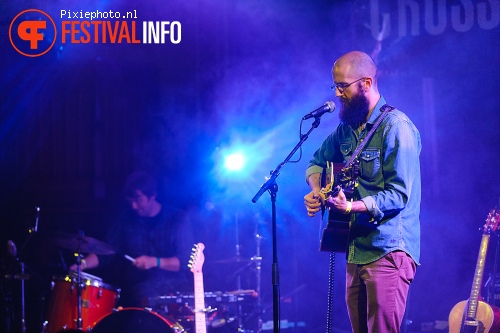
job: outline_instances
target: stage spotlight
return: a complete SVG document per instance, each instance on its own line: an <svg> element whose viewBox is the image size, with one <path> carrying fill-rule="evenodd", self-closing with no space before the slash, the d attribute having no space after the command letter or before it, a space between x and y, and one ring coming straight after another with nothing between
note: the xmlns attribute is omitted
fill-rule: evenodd
<svg viewBox="0 0 500 333"><path fill-rule="evenodd" d="M217 146L212 155L214 166L212 173L214 180L220 188L235 192L235 195L241 195L241 193L247 186L252 189L262 180L262 175L269 173L262 169L263 163L269 159L274 148L274 144L270 140L268 135L261 135L259 139L255 140L243 140L239 138L233 138ZM237 190L233 185L238 184Z"/></svg>
<svg viewBox="0 0 500 333"><path fill-rule="evenodd" d="M238 171L242 170L245 164L245 159L243 155L239 152L235 153L233 153L226 156L224 165L227 170L230 171Z"/></svg>

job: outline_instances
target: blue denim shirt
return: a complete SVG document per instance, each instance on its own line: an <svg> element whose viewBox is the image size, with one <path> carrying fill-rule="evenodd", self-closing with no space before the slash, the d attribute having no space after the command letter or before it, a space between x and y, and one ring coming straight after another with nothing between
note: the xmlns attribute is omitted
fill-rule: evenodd
<svg viewBox="0 0 500 333"><path fill-rule="evenodd" d="M421 149L420 134L409 118L402 112L395 109L387 115L377 129L370 141L360 154L360 175L358 179L359 184L354 194L356 200L363 200L369 213L358 213L351 219L350 240L346 255L348 263L365 264L374 261L395 250L402 250L409 254L418 265L420 258L420 222L419 218L421 195L421 185L419 156ZM310 161L306 174L306 180L312 173L321 173L327 162L342 163L349 161L360 140L365 137L381 113L380 108L387 102L381 97L363 130L359 134L348 125L340 124L326 139Z"/></svg>

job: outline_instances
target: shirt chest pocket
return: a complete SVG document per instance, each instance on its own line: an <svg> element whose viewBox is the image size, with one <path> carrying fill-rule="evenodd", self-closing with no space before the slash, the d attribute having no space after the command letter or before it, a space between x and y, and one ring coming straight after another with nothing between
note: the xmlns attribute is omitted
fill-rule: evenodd
<svg viewBox="0 0 500 333"><path fill-rule="evenodd" d="M344 163L349 160L352 153L352 144L349 142L345 142L347 143L343 143L340 145L340 149L344 159Z"/></svg>
<svg viewBox="0 0 500 333"><path fill-rule="evenodd" d="M376 148L367 148L363 151L362 151L359 157L360 161L360 171L362 178L371 180L375 178L377 174L381 172L380 149Z"/></svg>

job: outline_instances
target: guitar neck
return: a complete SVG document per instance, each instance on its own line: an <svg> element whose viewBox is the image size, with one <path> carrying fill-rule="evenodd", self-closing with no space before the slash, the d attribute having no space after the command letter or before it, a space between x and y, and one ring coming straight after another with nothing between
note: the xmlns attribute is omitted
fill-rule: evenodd
<svg viewBox="0 0 500 333"><path fill-rule="evenodd" d="M206 321L205 308L204 295L203 272L194 272L194 302L195 312L194 310L195 318L195 333L207 333L206 326Z"/></svg>
<svg viewBox="0 0 500 333"><path fill-rule="evenodd" d="M475 271L473 282L468 304L467 313L467 318L473 319L476 318L478 304L484 272L485 261L490 238L490 234L483 234L482 238Z"/></svg>

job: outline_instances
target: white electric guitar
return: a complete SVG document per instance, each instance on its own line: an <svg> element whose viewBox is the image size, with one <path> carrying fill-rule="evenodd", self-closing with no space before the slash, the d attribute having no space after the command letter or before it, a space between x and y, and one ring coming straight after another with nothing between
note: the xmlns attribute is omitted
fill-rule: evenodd
<svg viewBox="0 0 500 333"><path fill-rule="evenodd" d="M204 289L202 267L205 259L204 256L203 251L205 247L203 243L199 243L194 246L189 262L188 266L190 270L194 275L194 299L195 329L195 333L207 333L206 320L205 308L204 295Z"/></svg>

